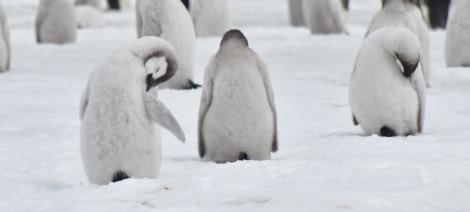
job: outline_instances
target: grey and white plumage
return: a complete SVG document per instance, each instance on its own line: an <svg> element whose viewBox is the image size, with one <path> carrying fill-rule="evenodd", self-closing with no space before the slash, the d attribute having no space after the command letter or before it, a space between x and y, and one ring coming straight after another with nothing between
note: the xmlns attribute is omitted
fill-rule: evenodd
<svg viewBox="0 0 470 212"><path fill-rule="evenodd" d="M304 26L306 25L304 16L303 11L303 0L288 0L289 18L290 24L297 27L300 26Z"/></svg>
<svg viewBox="0 0 470 212"><path fill-rule="evenodd" d="M306 23L312 34L346 33L345 24L347 15L347 11L343 5L342 0L303 0L303 11Z"/></svg>
<svg viewBox="0 0 470 212"><path fill-rule="evenodd" d="M80 136L80 145L83 164L87 175L90 182L96 184L106 184L110 182L121 180L128 177L145 178L157 177L159 171L161 158L160 129L159 125L171 131L179 140L184 141L184 133L176 120L162 102L157 99L157 89L152 89L173 76L177 68L177 61L175 53L169 43L157 37L142 37L132 46L118 50L95 68L90 77L80 103L80 117L81 121Z"/></svg>
<svg viewBox="0 0 470 212"><path fill-rule="evenodd" d="M76 18L75 11L71 2L67 0L40 0L39 10L36 19L36 41L39 43L51 43L60 44L71 43L75 42L77 35L76 22Z"/></svg>
<svg viewBox="0 0 470 212"><path fill-rule="evenodd" d="M173 47L176 53L179 63L179 67L174 77L160 86L162 88L186 89L196 88L200 86L193 82L194 56L195 41L196 37L193 24L189 13L184 6L181 1L169 0L137 0L136 5L137 33L138 37L147 36L158 36L168 41Z"/></svg>
<svg viewBox="0 0 470 212"><path fill-rule="evenodd" d="M229 12L226 0L192 0L190 10L196 33L197 37L219 36L223 36L224 33L229 30L230 25Z"/></svg>
<svg viewBox="0 0 470 212"><path fill-rule="evenodd" d="M10 39L10 35L8 23L6 14L4 9L2 5L0 3L0 31L1 29L0 36L0 73L8 71L10 68L11 54Z"/></svg>
<svg viewBox="0 0 470 212"><path fill-rule="evenodd" d="M75 7L76 13L76 18L77 28L81 29L86 28L97 28L104 27L105 25L105 21L102 12L98 10L94 7L87 5L80 5L82 6L77 6Z"/></svg>
<svg viewBox="0 0 470 212"><path fill-rule="evenodd" d="M248 46L248 42L242 33L237 30L231 30L223 36L219 50L212 58L206 68L199 112L198 126L199 154L201 158L219 163L235 161L241 159L265 160L270 159L271 152L278 150L277 129L277 118L273 92L267 67L258 55Z"/></svg>
<svg viewBox="0 0 470 212"><path fill-rule="evenodd" d="M75 0L74 3L75 5L80 6L84 6L86 5L91 6L97 9L98 10L102 10L102 1L104 0Z"/></svg>
<svg viewBox="0 0 470 212"><path fill-rule="evenodd" d="M349 101L355 124L359 124L363 130L367 135L374 134L385 136L399 136L413 135L421 132L423 127L424 114L425 110L425 84L419 64L420 56L420 45L418 40L414 33L407 28L401 27L384 27L373 32L366 38L357 57L349 88Z"/></svg>
<svg viewBox="0 0 470 212"><path fill-rule="evenodd" d="M446 62L448 67L457 67L459 66L470 67L470 39L469 35L470 31L470 1L466 0L452 0L448 19L447 26L445 46L445 54Z"/></svg>
<svg viewBox="0 0 470 212"><path fill-rule="evenodd" d="M430 87L430 42L428 30L426 23L425 24L420 8L416 5L419 5L419 2L415 0L382 0L382 9L376 13L369 26L366 36L378 29L385 27L405 27L413 31L420 41L421 51L421 61L422 70L427 86Z"/></svg>

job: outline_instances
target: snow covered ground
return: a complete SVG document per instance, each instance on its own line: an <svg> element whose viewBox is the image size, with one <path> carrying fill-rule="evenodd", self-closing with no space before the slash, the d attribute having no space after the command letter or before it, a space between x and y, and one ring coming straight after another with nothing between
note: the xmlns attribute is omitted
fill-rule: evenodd
<svg viewBox="0 0 470 212"><path fill-rule="evenodd" d="M12 71L0 75L0 211L296 211L440 211L445 212L470 211L470 70L462 68L446 68L443 54L445 31L431 31L432 53L432 88L427 91L427 108L424 133L417 136L390 138L364 135L360 128L352 125L347 96L350 73L368 23L381 4L376 0L352 0L348 26L350 35L311 36L307 29L288 27L286 0L229 0L233 26L242 30L248 38L252 48L258 52L269 66L278 112L280 150L268 161L247 161L223 164L200 161L197 154L197 114L201 90L189 91L162 90L159 98L169 107L184 129L187 140L184 145L164 130L162 165L159 177L155 179L131 179L103 186L88 184L80 159L78 104L81 93L94 66L119 48L135 41L134 10L105 14L106 28L80 30L77 43L63 46L49 45L37 45L34 41L34 20L38 1L25 0L1 1L8 14L11 29L13 52ZM211 55L217 51L220 38L197 39L196 82L202 83L204 69Z"/></svg>

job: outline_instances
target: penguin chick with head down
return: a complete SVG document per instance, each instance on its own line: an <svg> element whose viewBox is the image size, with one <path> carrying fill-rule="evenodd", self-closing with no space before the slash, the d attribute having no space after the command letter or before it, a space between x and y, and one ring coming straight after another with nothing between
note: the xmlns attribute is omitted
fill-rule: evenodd
<svg viewBox="0 0 470 212"><path fill-rule="evenodd" d="M152 178L157 177L159 171L161 155L160 128L156 123L172 132L181 141L185 141L184 134L179 124L167 108L157 98L156 93L157 89L152 89L171 78L177 69L177 62L175 53L169 43L157 37L143 37L130 47L121 49L114 53L107 59L95 68L91 75L87 86L82 96L80 107L81 128L80 133L80 145L83 164L89 181L96 184L104 184L121 180L129 177L144 178Z"/></svg>
<svg viewBox="0 0 470 212"><path fill-rule="evenodd" d="M418 39L409 29L402 27L384 27L373 32L366 38L357 57L355 67L351 78L349 90L349 101L353 116L353 120L356 125L359 124L363 130L367 135L376 134L382 136L401 136L414 135L422 131L423 126L425 103L425 82L419 65L420 55L420 48Z"/></svg>
<svg viewBox="0 0 470 212"><path fill-rule="evenodd" d="M249 48L247 38L238 30L229 30L223 37L218 51L207 66L204 77L204 83L200 106L198 124L199 154L201 158L219 163L230 162L247 159L258 160L266 160L270 159L271 152L276 152L278 148L276 112L273 93L267 67L258 55Z"/></svg>
<svg viewBox="0 0 470 212"><path fill-rule="evenodd" d="M178 69L174 77L161 85L160 88L183 89L194 89L200 87L200 85L194 83L193 80L195 41L196 37L191 17L189 13L180 0L137 0L136 5L136 19L137 33L138 37L147 36L155 36L163 38L172 45L176 53L178 60Z"/></svg>

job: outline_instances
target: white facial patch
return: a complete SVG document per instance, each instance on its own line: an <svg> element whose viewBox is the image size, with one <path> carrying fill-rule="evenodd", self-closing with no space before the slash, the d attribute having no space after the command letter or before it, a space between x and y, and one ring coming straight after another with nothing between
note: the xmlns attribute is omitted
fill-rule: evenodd
<svg viewBox="0 0 470 212"><path fill-rule="evenodd" d="M157 79L165 75L167 71L167 67L168 65L165 57L152 57L146 61L145 66L147 73L148 74L152 74L152 77L153 79Z"/></svg>

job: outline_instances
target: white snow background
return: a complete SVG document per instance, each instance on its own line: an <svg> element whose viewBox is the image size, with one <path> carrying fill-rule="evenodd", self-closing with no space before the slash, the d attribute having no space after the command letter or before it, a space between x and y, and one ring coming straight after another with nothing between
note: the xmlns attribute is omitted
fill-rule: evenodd
<svg viewBox="0 0 470 212"><path fill-rule="evenodd" d="M432 88L427 90L426 116L423 134L416 136L388 138L364 135L359 127L353 126L347 96L350 75L367 26L373 15L381 7L378 0L351 0L348 28L350 35L311 36L306 28L293 28L288 25L287 4L285 0L229 0L229 4L233 27L241 29L247 37L252 48L259 53L269 67L278 113L279 150L270 161L245 161L223 164L202 161L197 155L197 118L201 89L189 91L162 90L159 97L171 110L182 126L187 139L185 144L180 143L173 135L163 130L162 141L162 166L157 179L131 179L103 186L88 183L80 160L78 104L90 73L97 64L117 49L133 42L136 38L133 1L130 9L119 13L105 13L106 28L80 30L77 43L66 45L36 45L34 38L34 24L38 1L24 0L0 0L7 12L12 42L12 67L10 71L0 75L0 211L293 211L394 211L422 212L426 211L459 212L470 211L470 70L462 68L445 68L444 47L445 31L431 31L432 69ZM202 84L204 69L210 58L218 49L220 38L197 38L195 81Z"/></svg>

